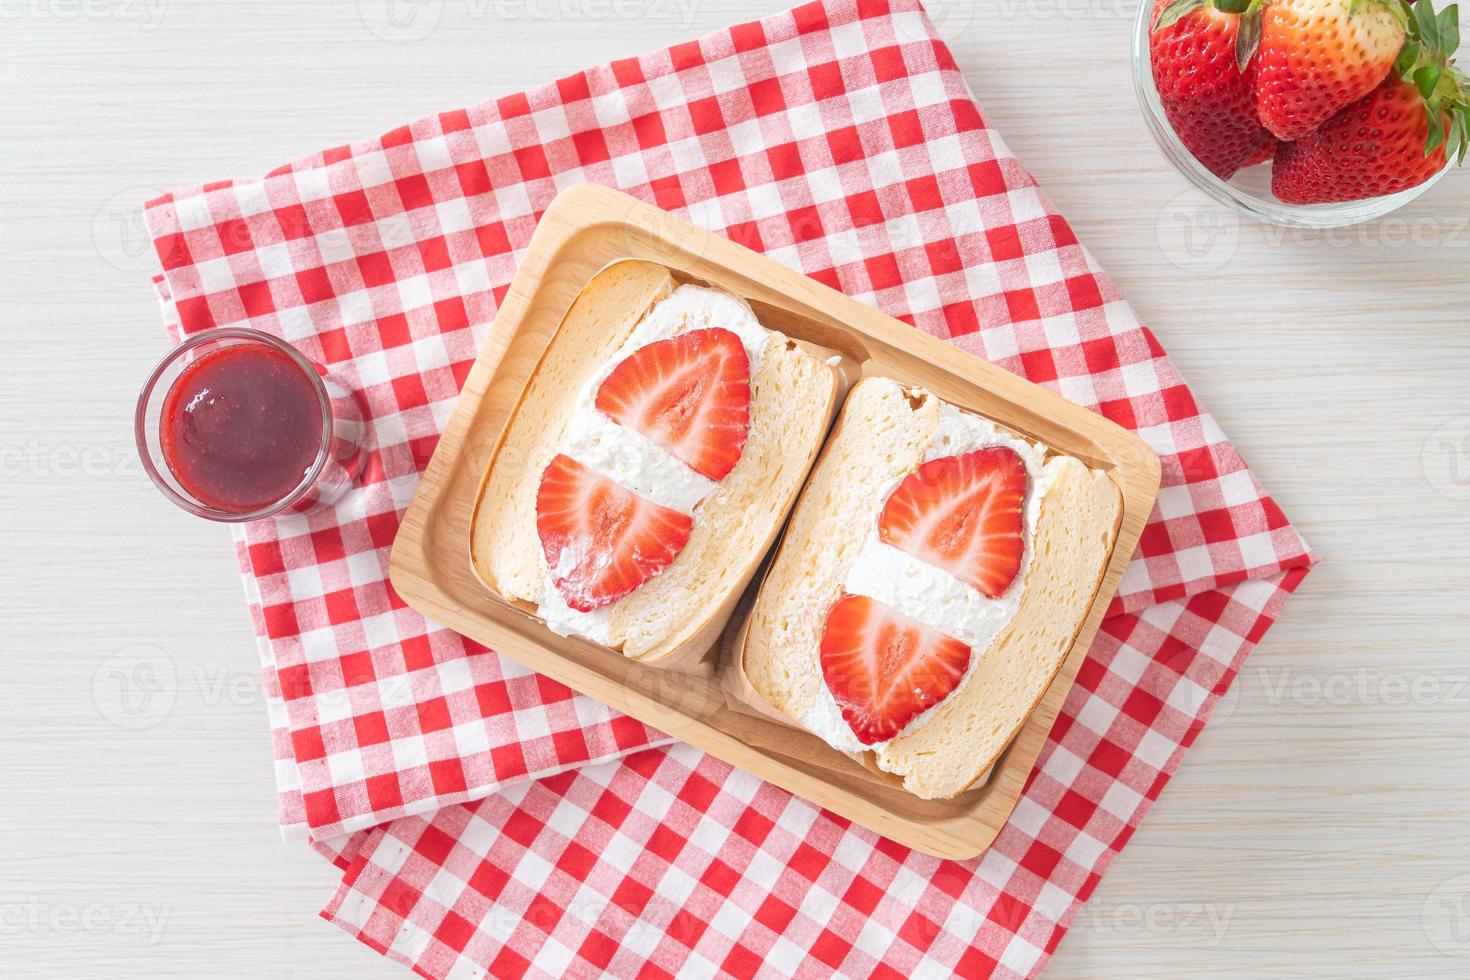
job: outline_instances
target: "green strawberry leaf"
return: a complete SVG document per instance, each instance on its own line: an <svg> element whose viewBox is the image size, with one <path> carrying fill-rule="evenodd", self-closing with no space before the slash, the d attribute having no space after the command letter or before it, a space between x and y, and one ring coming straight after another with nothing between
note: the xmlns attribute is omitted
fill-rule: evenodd
<svg viewBox="0 0 1470 980"><path fill-rule="evenodd" d="M1413 81L1423 98L1429 103L1439 83L1442 72L1438 66L1428 65L1415 70Z"/></svg>
<svg viewBox="0 0 1470 980"><path fill-rule="evenodd" d="M1445 138L1442 122L1438 111L1432 107L1429 116L1429 132L1424 153L1425 158L1429 156L1444 142Z"/></svg>
<svg viewBox="0 0 1470 980"><path fill-rule="evenodd" d="M1408 78L1417 62L1420 52L1420 45L1415 41L1406 39L1395 61L1393 69L1395 73L1402 77Z"/></svg>
<svg viewBox="0 0 1470 980"><path fill-rule="evenodd" d="M1185 16L1204 6L1207 0L1172 0L1160 13L1152 29L1153 33L1172 26Z"/></svg>
<svg viewBox="0 0 1470 980"><path fill-rule="evenodd" d="M1437 29L1443 51L1447 56L1451 56L1458 50L1460 43L1458 5L1451 5L1443 10L1439 15L1437 23Z"/></svg>
<svg viewBox="0 0 1470 980"><path fill-rule="evenodd" d="M1436 52L1439 48L1439 37L1436 16L1430 0L1418 0L1414 7L1415 16L1419 30L1419 38L1428 49Z"/></svg>
<svg viewBox="0 0 1470 980"><path fill-rule="evenodd" d="M1462 113L1455 113L1452 117L1451 127L1447 142L1447 156L1456 158L1458 162L1462 162L1464 153L1465 137L1464 119Z"/></svg>
<svg viewBox="0 0 1470 980"><path fill-rule="evenodd" d="M1237 33L1235 54L1237 69L1243 73L1258 50L1261 41L1262 17L1260 5L1252 2L1251 7L1242 15Z"/></svg>

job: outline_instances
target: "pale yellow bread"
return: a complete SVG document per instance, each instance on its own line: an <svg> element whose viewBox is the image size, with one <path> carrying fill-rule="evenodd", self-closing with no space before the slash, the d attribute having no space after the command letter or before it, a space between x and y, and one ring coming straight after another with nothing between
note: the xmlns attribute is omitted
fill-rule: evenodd
<svg viewBox="0 0 1470 980"><path fill-rule="evenodd" d="M923 798L949 798L969 787L993 765L1047 689L1080 630L1099 587L1116 535L1121 509L1120 492L1104 472L1091 470L1072 457L1055 457L1047 462L1052 482L1043 500L1021 603L1008 628L981 654L965 686L938 708L935 716L915 731L895 737L875 758L881 769L904 776L904 788Z"/></svg>
<svg viewBox="0 0 1470 980"><path fill-rule="evenodd" d="M477 573L486 585L506 598L537 603L542 588L541 547L536 527L535 503L542 476L564 434L572 414L575 393L620 346L651 306L671 293L676 284L665 268L645 262L620 262L601 271L575 300L523 391L481 487L471 532L471 559Z"/></svg>
<svg viewBox="0 0 1470 980"><path fill-rule="evenodd" d="M989 770L1046 690L1092 605L1116 537L1122 498L1109 478L1072 458L1053 454L1044 467L1046 489L1033 530L1023 589L1014 618L984 649L975 651L976 662L964 685L919 725L864 757L871 765L903 777L905 789L923 798L949 798L965 790ZM939 399L913 388L906 392L885 379L868 379L853 389L756 601L745 640L742 666L752 686L765 700L791 718L800 719L811 708L825 682L817 659L827 612L841 594L843 582L896 481L918 468L938 424Z"/></svg>
<svg viewBox="0 0 1470 980"><path fill-rule="evenodd" d="M745 587L779 531L790 502L805 479L812 456L826 433L836 392L836 378L832 368L778 334L767 342L761 366L752 380L751 431L739 461L714 492L699 504L688 544L667 570L614 606L612 629L626 655L645 660L655 659L679 644L726 598L732 598Z"/></svg>
<svg viewBox="0 0 1470 980"><path fill-rule="evenodd" d="M667 569L609 608L610 645L632 658L655 662L679 648L731 607L779 530L789 503L805 478L810 459L825 434L838 387L833 369L777 332L770 333L751 381L751 425L746 445L734 469L696 506L689 542ZM542 474L566 431L576 393L617 351L649 309L677 286L664 267L630 260L605 269L588 284L571 308L528 384L485 481L472 532L472 556L479 578L502 596L534 605L541 600L544 560L536 526L535 501Z"/></svg>
<svg viewBox="0 0 1470 980"><path fill-rule="evenodd" d="M937 400L931 398L915 407L900 387L868 380L857 383L848 395L837 424L797 504L785 537L754 604L745 643L743 666L749 682L764 699L794 719L802 716L814 701L823 682L817 654L827 614L841 592L842 581L860 551L876 516L895 482L918 467L939 420Z"/></svg>

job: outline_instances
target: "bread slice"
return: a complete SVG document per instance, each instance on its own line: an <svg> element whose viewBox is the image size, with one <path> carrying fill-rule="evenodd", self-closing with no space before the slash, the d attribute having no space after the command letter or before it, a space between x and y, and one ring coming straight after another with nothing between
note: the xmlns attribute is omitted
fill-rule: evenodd
<svg viewBox="0 0 1470 980"><path fill-rule="evenodd" d="M833 368L783 335L749 326L745 335L759 348L758 360L752 360L750 430L742 455L730 473L692 507L693 525L688 542L671 565L624 598L588 615L568 611L550 583L536 526L536 496L546 465L569 441L586 437L573 424L579 393L641 342L632 336L661 302L683 303L698 286L679 287L665 267L641 261L621 261L601 271L582 291L562 322L531 377L484 478L471 531L471 559L480 581L503 598L538 610L559 631L576 631L641 661L658 661L722 624L773 540L824 438L834 407L838 383ZM727 293L710 290L700 296L756 323L747 306ZM673 335L708 324L688 320L670 328ZM627 474L607 472L621 483Z"/></svg>
<svg viewBox="0 0 1470 980"><path fill-rule="evenodd" d="M865 751L846 727L828 690L819 663L819 650L828 610L845 591L895 591L873 597L899 605L903 589L858 560L874 535L877 518L894 487L928 458L969 450L975 443L1011 445L1026 462L1029 476L1025 510L1029 536L1020 576L1001 598L965 606L958 622L952 606L933 624L973 642L970 668L958 689L892 739L869 750L865 759L881 770L902 776L904 788L922 798L952 798L986 773L1041 698L1083 624L1101 582L1121 519L1121 496L1110 479L1073 458L1052 453L970 413L963 413L922 389L906 389L886 378L869 378L855 386L806 489L751 612L739 664L754 691L768 703L845 751ZM923 589L906 600L923 604Z"/></svg>
<svg viewBox="0 0 1470 980"><path fill-rule="evenodd" d="M671 293L676 283L665 268L648 263L624 261L601 271L577 298L531 376L512 415L481 486L471 531L471 562L484 584L504 597L537 604L542 591L542 551L536 526L535 503L541 477L563 439L572 414L574 393L614 354L650 308Z"/></svg>

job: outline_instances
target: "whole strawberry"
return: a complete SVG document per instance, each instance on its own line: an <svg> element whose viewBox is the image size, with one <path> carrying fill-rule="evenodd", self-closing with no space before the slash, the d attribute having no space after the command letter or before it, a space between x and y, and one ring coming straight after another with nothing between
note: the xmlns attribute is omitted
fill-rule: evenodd
<svg viewBox="0 0 1470 980"><path fill-rule="evenodd" d="M1404 42L1407 16L1401 0L1266 0L1264 7L1256 0L1246 15L1248 33L1253 30L1253 18L1259 16L1257 107L1260 122L1282 141L1299 139L1344 108L1369 93L1388 75Z"/></svg>
<svg viewBox="0 0 1470 980"><path fill-rule="evenodd" d="M1155 25L1150 35L1150 62L1155 83L1165 115L1180 140L1202 165L1225 180L1254 157L1267 155L1274 139L1257 119L1254 81L1256 66L1254 59L1238 62L1237 50L1241 18L1238 12L1228 12L1229 0L1157 0L1154 9Z"/></svg>
<svg viewBox="0 0 1470 980"><path fill-rule="evenodd" d="M1279 144L1273 167L1272 192L1285 203L1306 204L1355 200L1395 193L1422 184L1445 167L1448 156L1463 161L1470 139L1470 82L1449 59L1459 42L1458 7L1451 6L1436 17L1430 0L1418 0L1410 36L1388 77L1369 93L1297 141Z"/></svg>

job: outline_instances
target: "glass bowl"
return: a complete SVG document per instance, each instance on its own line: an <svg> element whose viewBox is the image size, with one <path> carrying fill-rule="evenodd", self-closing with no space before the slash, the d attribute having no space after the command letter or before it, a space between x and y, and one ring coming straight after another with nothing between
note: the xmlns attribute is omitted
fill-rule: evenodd
<svg viewBox="0 0 1470 980"><path fill-rule="evenodd" d="M1453 168L1453 163L1422 184L1395 194L1355 201L1312 205L1292 205L1277 200L1270 192L1271 173L1269 165L1260 165L1239 171L1228 181L1222 180L1199 163L1178 138L1166 117L1153 80L1149 50L1149 39L1154 0L1141 0L1134 24L1132 63L1135 90L1146 122L1157 144L1179 172L1206 194L1239 213L1258 220L1284 226L1321 229L1343 227L1385 216L1420 196Z"/></svg>

